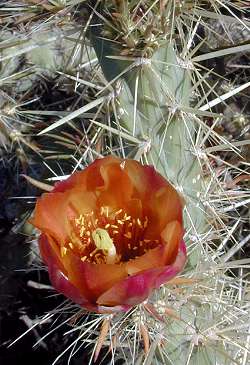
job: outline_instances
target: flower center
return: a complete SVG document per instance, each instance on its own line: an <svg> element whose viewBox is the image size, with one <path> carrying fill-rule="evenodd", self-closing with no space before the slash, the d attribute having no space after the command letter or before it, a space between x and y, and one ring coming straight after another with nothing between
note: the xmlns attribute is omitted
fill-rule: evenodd
<svg viewBox="0 0 250 365"><path fill-rule="evenodd" d="M112 239L110 238L109 234L106 230L101 228L96 228L92 233L92 237L96 246L98 249L103 251L107 258L107 263L112 265L115 261L116 257L116 249Z"/></svg>
<svg viewBox="0 0 250 365"><path fill-rule="evenodd" d="M70 240L66 245L61 247L61 257L65 256L70 250L84 261L97 264L105 263L110 264L126 262L142 255L159 244L159 239L149 239L144 236L147 229L149 221L148 216L136 217L132 217L123 209L115 210L110 207L102 206L99 211L92 211L88 213L81 214L76 218L70 221L71 230L69 236Z"/></svg>

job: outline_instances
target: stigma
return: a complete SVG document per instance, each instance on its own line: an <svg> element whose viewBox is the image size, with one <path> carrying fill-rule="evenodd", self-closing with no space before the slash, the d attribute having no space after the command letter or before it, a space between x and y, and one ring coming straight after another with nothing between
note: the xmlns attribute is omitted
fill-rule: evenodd
<svg viewBox="0 0 250 365"><path fill-rule="evenodd" d="M116 248L114 244L112 239L111 239L107 230L100 228L96 228L92 233L92 237L96 248L102 251L106 257L106 263L109 264L114 264L116 260Z"/></svg>

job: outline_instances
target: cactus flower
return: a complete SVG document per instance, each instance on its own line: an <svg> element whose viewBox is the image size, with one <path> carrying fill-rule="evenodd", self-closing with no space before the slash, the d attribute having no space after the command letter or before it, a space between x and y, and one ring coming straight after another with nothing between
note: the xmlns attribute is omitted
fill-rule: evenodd
<svg viewBox="0 0 250 365"><path fill-rule="evenodd" d="M144 166L136 161L109 156L95 161L82 171L73 174L67 180L57 183L50 193L44 193L37 201L33 218L31 223L41 231L39 242L41 255L48 268L51 282L56 290L88 310L101 313L110 313L118 311L125 311L145 300L153 290L174 277L182 270L186 260L186 249L183 240L182 201L175 189L151 166Z"/></svg>

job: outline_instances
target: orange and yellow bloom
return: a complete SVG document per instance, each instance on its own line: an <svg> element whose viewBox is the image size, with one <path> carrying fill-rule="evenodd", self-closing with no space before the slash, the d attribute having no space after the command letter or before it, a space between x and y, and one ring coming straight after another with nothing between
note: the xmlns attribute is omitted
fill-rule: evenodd
<svg viewBox="0 0 250 365"><path fill-rule="evenodd" d="M43 194L37 201L32 223L41 231L39 242L42 257L48 268L51 281L56 290L88 310L99 312L125 311L146 299L152 291L178 274L182 269L186 260L186 249L183 240L182 201L175 189L151 166L144 166L136 161L109 156L95 161L84 170L75 173L66 180L56 184L52 192Z"/></svg>

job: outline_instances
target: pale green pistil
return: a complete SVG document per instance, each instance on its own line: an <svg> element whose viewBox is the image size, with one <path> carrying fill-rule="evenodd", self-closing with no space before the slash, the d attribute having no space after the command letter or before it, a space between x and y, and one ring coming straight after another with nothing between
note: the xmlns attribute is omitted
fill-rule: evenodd
<svg viewBox="0 0 250 365"><path fill-rule="evenodd" d="M116 249L112 239L111 238L106 230L101 228L96 228L92 233L92 237L97 248L101 250L102 250L106 257L106 260L107 264L111 264L115 263L116 257Z"/></svg>

